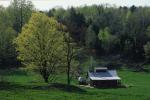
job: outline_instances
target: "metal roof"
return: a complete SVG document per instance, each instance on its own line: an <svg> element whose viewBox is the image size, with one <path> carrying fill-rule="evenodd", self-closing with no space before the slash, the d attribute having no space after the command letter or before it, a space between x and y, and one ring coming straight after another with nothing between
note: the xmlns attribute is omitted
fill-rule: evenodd
<svg viewBox="0 0 150 100"><path fill-rule="evenodd" d="M109 68L105 67L96 67L95 70L107 70Z"/></svg>
<svg viewBox="0 0 150 100"><path fill-rule="evenodd" d="M105 72L88 72L89 78L92 80L120 80L120 78L117 74L116 70L108 70Z"/></svg>

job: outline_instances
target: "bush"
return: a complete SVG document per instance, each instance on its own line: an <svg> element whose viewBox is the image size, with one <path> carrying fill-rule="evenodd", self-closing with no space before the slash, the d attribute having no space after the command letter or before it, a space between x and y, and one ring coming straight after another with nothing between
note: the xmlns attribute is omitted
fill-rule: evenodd
<svg viewBox="0 0 150 100"><path fill-rule="evenodd" d="M150 64L146 65L143 65L142 68L144 72L150 72Z"/></svg>
<svg viewBox="0 0 150 100"><path fill-rule="evenodd" d="M120 69L122 65L119 61L111 61L104 66L108 67L110 69Z"/></svg>

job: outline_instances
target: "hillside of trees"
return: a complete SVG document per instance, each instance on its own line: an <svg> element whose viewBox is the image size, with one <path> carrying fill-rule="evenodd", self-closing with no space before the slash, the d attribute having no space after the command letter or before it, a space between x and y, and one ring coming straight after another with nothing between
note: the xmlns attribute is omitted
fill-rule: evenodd
<svg viewBox="0 0 150 100"><path fill-rule="evenodd" d="M76 8L72 8L65 10L61 8L59 9L53 9L48 12L48 16L54 16L58 21L62 23L68 27L68 30L73 38L75 39L77 43L87 48L94 49L96 50L98 55L107 54L119 54L125 57L136 60L137 59L141 59L145 58L144 49L144 45L146 45L149 40L149 35L148 37L149 32L149 28L150 20L149 15L150 17L150 8L148 7L137 7L133 6L129 8L125 7L118 7L120 8L112 7L108 7L104 5L100 5L98 6L94 5L90 7L84 6L86 7Z"/></svg>
<svg viewBox="0 0 150 100"><path fill-rule="evenodd" d="M149 63L150 55L150 7L138 7L134 6L128 7L118 7L103 5L95 5L91 6L87 6L74 8L72 7L67 9L59 8L55 9L55 8L51 9L48 11L39 11L44 14L45 14L49 17L53 17L60 23L66 26L66 30L78 46L79 47L84 49L78 55L79 63L83 56L88 56L92 55L98 58L103 56L108 57L113 56L117 56L125 61L129 61L132 63L140 63L142 64ZM29 20L33 12L39 12L36 10L31 2L24 0L15 0L7 7L0 6L0 66L20 66L20 62L17 58L18 53L15 49L15 45L13 42L16 37L22 32L22 28Z"/></svg>

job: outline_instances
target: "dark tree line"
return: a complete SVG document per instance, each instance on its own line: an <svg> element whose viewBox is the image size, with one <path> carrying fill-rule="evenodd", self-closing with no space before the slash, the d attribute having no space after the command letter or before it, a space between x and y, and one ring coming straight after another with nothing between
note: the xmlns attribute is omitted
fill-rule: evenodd
<svg viewBox="0 0 150 100"><path fill-rule="evenodd" d="M67 30L72 38L77 44L79 46L84 47L87 52L92 51L92 50L96 51L96 55L99 57L103 55L119 55L124 58L134 60L140 60L144 61L149 59L150 37L150 7L138 7L134 6L130 7L108 7L105 5L95 5L91 6L87 6L75 8L67 8L69 9L58 8L56 9L54 8L48 11L43 11L41 12L46 13L49 17L53 17L59 22L63 24L67 27ZM32 2L25 0L14 0L9 7L5 8L0 5L0 52L0 65L9 65L16 64L17 60L16 59L17 54L15 50L14 46L12 42L17 35L21 32L22 26L27 23L31 16L32 12L35 11L33 7Z"/></svg>
<svg viewBox="0 0 150 100"><path fill-rule="evenodd" d="M68 29L72 36L74 40L75 39L78 44L83 46L89 49L95 49L97 53L99 56L105 54L119 54L123 57L127 58L128 59L137 60L145 58L145 54L144 47L149 40L149 36L148 38L147 33L148 26L150 26L150 8L148 7L134 7L136 6L128 7L108 7L104 5L100 5L98 6L94 5L89 7L88 6L76 8L70 8L66 10L65 10L61 8L57 9L53 9L48 12L47 13L48 16L53 16L60 22L67 26Z"/></svg>
<svg viewBox="0 0 150 100"><path fill-rule="evenodd" d="M18 36L18 35L21 31L23 25L29 21L27 20L29 20L33 10L33 6L31 2L26 0L13 0L10 5L6 8L5 8L2 6L0 6L0 65L3 66L9 66L18 65L19 63L19 61L17 61L17 55L14 44L13 43L14 38Z"/></svg>

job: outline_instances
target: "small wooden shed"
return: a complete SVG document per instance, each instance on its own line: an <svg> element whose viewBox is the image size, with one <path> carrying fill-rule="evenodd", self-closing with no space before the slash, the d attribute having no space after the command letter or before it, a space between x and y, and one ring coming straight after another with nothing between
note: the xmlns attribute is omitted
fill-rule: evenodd
<svg viewBox="0 0 150 100"><path fill-rule="evenodd" d="M96 87L116 87L120 85L120 81L121 79L117 74L116 70L109 70L105 67L96 67L94 71L92 72L88 72L89 82L90 85Z"/></svg>

